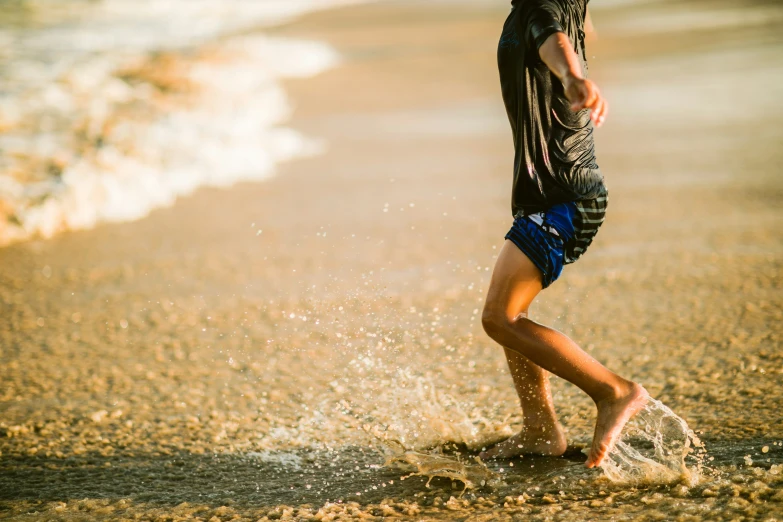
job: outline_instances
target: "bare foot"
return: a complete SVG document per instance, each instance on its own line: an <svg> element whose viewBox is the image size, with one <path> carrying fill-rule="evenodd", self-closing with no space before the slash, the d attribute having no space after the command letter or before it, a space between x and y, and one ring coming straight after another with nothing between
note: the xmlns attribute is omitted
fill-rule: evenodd
<svg viewBox="0 0 783 522"><path fill-rule="evenodd" d="M526 427L519 433L483 452L479 455L482 460L499 459L506 459L525 454L532 454L548 456L561 456L567 448L567 441L561 426L558 424L553 427Z"/></svg>
<svg viewBox="0 0 783 522"><path fill-rule="evenodd" d="M590 454L586 464L589 469L598 466L615 443L619 437L625 424L646 405L649 399L649 393L641 386L634 383L629 392L621 397L603 400L597 403L597 419Z"/></svg>

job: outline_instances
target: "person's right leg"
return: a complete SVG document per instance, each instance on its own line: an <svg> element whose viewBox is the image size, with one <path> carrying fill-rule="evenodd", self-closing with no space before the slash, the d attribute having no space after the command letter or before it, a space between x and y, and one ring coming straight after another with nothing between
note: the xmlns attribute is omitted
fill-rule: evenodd
<svg viewBox="0 0 783 522"><path fill-rule="evenodd" d="M525 310L537 292L531 294L530 277L537 277L539 291L541 274L529 258L508 240L501 251L494 269L482 320L486 333L501 345L522 355L536 365L569 381L585 391L596 403L598 414L591 452L587 462L588 467L598 466L628 420L647 403L648 394L642 387L611 372L562 333L532 321L525 316L517 314L519 309Z"/></svg>

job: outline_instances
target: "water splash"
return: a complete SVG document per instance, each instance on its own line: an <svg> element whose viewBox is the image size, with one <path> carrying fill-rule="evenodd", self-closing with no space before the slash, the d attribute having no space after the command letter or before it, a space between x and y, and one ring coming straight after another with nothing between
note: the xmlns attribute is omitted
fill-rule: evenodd
<svg viewBox="0 0 783 522"><path fill-rule="evenodd" d="M509 423L494 423L484 417L470 400L460 401L451 395L442 391L431 376L416 375L408 369L395 371L377 387L381 392L373 397L373 408L364 416L368 422L363 424L362 429L383 443L398 445L406 450L418 450L441 447L447 444L463 445L472 451L490 445L513 435Z"/></svg>
<svg viewBox="0 0 783 522"><path fill-rule="evenodd" d="M248 452L247 456L268 464L272 464L283 469L290 469L296 471L302 471L303 458L296 453L292 452L263 450L258 452Z"/></svg>
<svg viewBox="0 0 783 522"><path fill-rule="evenodd" d="M386 456L385 467L401 468L412 472L403 479L413 476L428 476L427 488L434 477L442 477L461 482L464 486L462 492L479 487L496 485L500 483L499 475L490 470L477 456L465 458L458 452L446 454L444 448L465 448L469 451L493 444L510 436L512 432L508 423L492 423L481 415L481 408L476 408L471 401L463 402L440 389L432 376L417 374L408 369L399 369L388 373L385 379L377 380L377 373L372 373L372 385L381 392L373 396L372 407L361 415L357 415L359 407L355 400L353 415L362 420L361 429L377 441ZM362 365L382 365L378 360L364 358Z"/></svg>
<svg viewBox="0 0 783 522"><path fill-rule="evenodd" d="M613 482L635 484L684 482L691 485L698 483L702 470L702 464L706 452L702 443L683 419L678 416L659 400L651 399L647 406L635 416L624 428L621 437L601 464L606 477Z"/></svg>
<svg viewBox="0 0 783 522"><path fill-rule="evenodd" d="M412 476L425 476L429 478L426 484L427 488L434 477L442 477L462 482L464 486L462 493L480 486L495 485L500 483L500 476L486 467L479 457L473 457L474 463L464 462L458 457L453 457L442 454L439 450L429 453L412 450L404 450L388 457L384 465L388 467L397 467L405 469L414 470L410 475L402 478L403 480Z"/></svg>

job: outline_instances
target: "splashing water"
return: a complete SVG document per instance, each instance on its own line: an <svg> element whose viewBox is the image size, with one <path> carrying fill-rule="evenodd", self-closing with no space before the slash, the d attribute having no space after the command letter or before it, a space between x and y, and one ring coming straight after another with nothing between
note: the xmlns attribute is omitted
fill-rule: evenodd
<svg viewBox="0 0 783 522"><path fill-rule="evenodd" d="M462 482L464 486L462 493L479 486L494 485L500 482L499 475L488 469L479 457L474 457L475 464L466 463L457 458L444 455L438 452L430 453L425 453L412 450L408 450L386 458L385 467L393 466L416 470L403 479L413 476L426 476L430 479L426 483L427 488L434 477L448 478Z"/></svg>
<svg viewBox="0 0 783 522"><path fill-rule="evenodd" d="M470 401L462 402L439 389L432 376L419 375L407 370L397 369L381 382L380 393L373 397L374 408L364 414L362 430L377 440L386 455L385 467L401 468L412 472L407 476L428 476L427 488L434 477L442 477L462 482L466 490L500 483L499 475L490 470L477 456L467 461L461 458L460 454L443 454L443 448L449 446L466 448L471 451L505 439L513 433L507 423L495 424L483 417Z"/></svg>
<svg viewBox="0 0 783 522"><path fill-rule="evenodd" d="M647 483L669 483L681 481L694 485L699 481L705 452L703 444L685 422L660 401L651 399L647 406L627 423L620 438L601 465L606 476L613 482L634 484ZM686 462L686 457L695 452L695 462L690 468Z"/></svg>
<svg viewBox="0 0 783 522"><path fill-rule="evenodd" d="M485 418L470 400L460 401L439 389L432 377L417 375L408 370L397 370L379 387L382 391L373 398L374 407L367 416L369 421L363 425L362 429L386 445L398 446L406 450L418 450L440 447L450 443L464 446L472 450L491 445L512 435L511 427L506 423L496 424Z"/></svg>

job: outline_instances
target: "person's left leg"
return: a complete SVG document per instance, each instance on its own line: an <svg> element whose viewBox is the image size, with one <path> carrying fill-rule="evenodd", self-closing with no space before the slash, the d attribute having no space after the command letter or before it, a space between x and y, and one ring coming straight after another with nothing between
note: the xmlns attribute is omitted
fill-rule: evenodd
<svg viewBox="0 0 783 522"><path fill-rule="evenodd" d="M506 358L523 413L523 426L520 432L479 454L482 459L509 458L525 454L534 454L548 456L561 456L567 448L566 436L556 417L549 381L550 374L519 353L505 348Z"/></svg>
<svg viewBox="0 0 783 522"><path fill-rule="evenodd" d="M524 454L537 454L551 456L563 455L567 446L566 436L557 420L549 383L550 374L523 355L511 349L504 348L509 370L523 411L523 426L520 432L484 451L479 456L484 459L508 458ZM506 313L517 318L528 317L529 305L541 290L541 274L532 262L519 252L518 260L525 266L518 267L514 281L513 297L506 303ZM507 242L501 250L501 257L509 256L508 249L514 251L517 247ZM498 287L498 279L502 277L501 272L493 272L494 288ZM496 296L491 291L488 296L488 301L496 300Z"/></svg>

